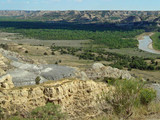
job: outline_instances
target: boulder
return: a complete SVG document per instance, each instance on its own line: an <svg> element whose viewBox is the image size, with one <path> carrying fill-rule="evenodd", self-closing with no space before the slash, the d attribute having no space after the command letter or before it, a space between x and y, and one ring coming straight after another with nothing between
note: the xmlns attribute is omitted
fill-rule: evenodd
<svg viewBox="0 0 160 120"><path fill-rule="evenodd" d="M98 71L105 67L102 63L94 63L92 66L92 68L96 71Z"/></svg>
<svg viewBox="0 0 160 120"><path fill-rule="evenodd" d="M75 76L74 77L79 79L82 80L89 80L88 76L87 75L83 70L82 72L79 68L75 67L71 67L75 70L74 73Z"/></svg>
<svg viewBox="0 0 160 120"><path fill-rule="evenodd" d="M0 67L0 76L4 75L5 74L7 73L2 69Z"/></svg>
<svg viewBox="0 0 160 120"><path fill-rule="evenodd" d="M14 84L13 84L11 75L7 74L8 75L1 76L0 79L0 88L6 89L10 89L14 87Z"/></svg>

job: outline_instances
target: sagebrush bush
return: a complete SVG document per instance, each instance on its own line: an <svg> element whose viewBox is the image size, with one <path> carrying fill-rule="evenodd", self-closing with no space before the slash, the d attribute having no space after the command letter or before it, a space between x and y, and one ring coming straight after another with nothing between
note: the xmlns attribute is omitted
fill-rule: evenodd
<svg viewBox="0 0 160 120"><path fill-rule="evenodd" d="M31 118L35 118L39 120L60 120L64 119L66 115L65 114L61 112L61 110L59 106L51 103L50 103L46 104L46 106L40 107L39 107L35 109L31 112Z"/></svg>
<svg viewBox="0 0 160 120"><path fill-rule="evenodd" d="M143 88L144 84L143 82L136 80L116 80L113 85L115 86L115 90L113 91L109 91L111 92L107 94L106 99L106 100L113 108L114 113L120 118L126 119L130 117L133 114L132 109L134 105L134 104L139 96L139 91Z"/></svg>
<svg viewBox="0 0 160 120"><path fill-rule="evenodd" d="M145 88L141 90L140 93L140 103L143 105L148 105L150 103L152 103L150 102L156 98L156 91L150 88Z"/></svg>
<svg viewBox="0 0 160 120"><path fill-rule="evenodd" d="M103 81L109 84L109 85L113 85L115 83L116 79L114 78L108 77L104 77Z"/></svg>
<svg viewBox="0 0 160 120"><path fill-rule="evenodd" d="M37 85L41 83L40 82L41 79L38 75L35 80L35 82Z"/></svg>

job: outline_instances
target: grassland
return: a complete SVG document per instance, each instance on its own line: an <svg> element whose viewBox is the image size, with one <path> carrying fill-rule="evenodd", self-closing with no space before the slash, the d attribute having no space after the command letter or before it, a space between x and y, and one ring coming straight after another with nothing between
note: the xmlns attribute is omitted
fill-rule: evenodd
<svg viewBox="0 0 160 120"><path fill-rule="evenodd" d="M160 55L156 54L154 54L147 52L141 50L137 48L123 48L119 49L107 49L105 50L109 52L116 53L130 56L136 56L146 58L155 58L160 57Z"/></svg>
<svg viewBox="0 0 160 120"><path fill-rule="evenodd" d="M93 44L107 45L106 46L106 47L111 48L129 48L127 47L133 48L137 46L138 42L134 39L133 39L134 37L142 32L141 30L125 31L126 32L120 31L100 31L92 32L94 31L76 30L75 30L57 29L17 29L7 28L2 30L14 33L19 33L25 36L25 37L38 39L45 40L93 40Z"/></svg>
<svg viewBox="0 0 160 120"><path fill-rule="evenodd" d="M151 38L153 41L153 48L157 50L160 50L160 32L157 32L151 36Z"/></svg>

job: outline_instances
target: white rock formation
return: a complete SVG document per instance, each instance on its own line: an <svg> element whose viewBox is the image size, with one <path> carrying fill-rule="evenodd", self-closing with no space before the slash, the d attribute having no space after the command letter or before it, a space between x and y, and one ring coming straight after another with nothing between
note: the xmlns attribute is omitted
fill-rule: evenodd
<svg viewBox="0 0 160 120"><path fill-rule="evenodd" d="M6 89L10 89L14 87L14 85L12 81L12 77L8 74L7 75L1 76L0 79L0 88Z"/></svg>
<svg viewBox="0 0 160 120"><path fill-rule="evenodd" d="M89 79L93 79L93 80L106 77L111 78L117 78L128 79L132 79L132 77L128 71L124 70L120 70L116 68L113 68L109 66L105 66L101 63L94 63L91 69L87 70L86 69L86 73Z"/></svg>

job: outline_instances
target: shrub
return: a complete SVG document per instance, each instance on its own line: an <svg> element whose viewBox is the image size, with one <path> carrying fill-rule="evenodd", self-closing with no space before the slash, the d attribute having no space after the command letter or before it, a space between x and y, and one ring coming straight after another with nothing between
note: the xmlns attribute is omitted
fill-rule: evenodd
<svg viewBox="0 0 160 120"><path fill-rule="evenodd" d="M115 88L114 92L112 91L109 92L106 96L106 100L112 107L115 114L121 119L121 118L126 119L128 118L133 114L132 109L139 96L139 92L143 87L144 83L140 81L136 80L116 80L113 85L115 86Z"/></svg>
<svg viewBox="0 0 160 120"><path fill-rule="evenodd" d="M150 88L150 89L145 88L141 90L140 93L140 103L143 105L147 105L153 100L156 98L156 91Z"/></svg>
<svg viewBox="0 0 160 120"><path fill-rule="evenodd" d="M61 61L63 60L59 60L59 63L63 62Z"/></svg>
<svg viewBox="0 0 160 120"><path fill-rule="evenodd" d="M113 85L115 83L116 79L115 78L105 77L104 77L103 81L111 85Z"/></svg>
<svg viewBox="0 0 160 120"><path fill-rule="evenodd" d="M39 107L38 107L30 112L29 114L28 112L28 116L24 117L23 115L19 114L10 116L7 120L61 120L65 119L66 115L65 113L62 113L59 105L56 105L51 103L47 103L45 106Z"/></svg>
<svg viewBox="0 0 160 120"><path fill-rule="evenodd" d="M37 85L41 83L40 82L41 79L38 75L35 80L35 82Z"/></svg>
<svg viewBox="0 0 160 120"><path fill-rule="evenodd" d="M6 44L0 44L0 47L6 50L10 49L8 48L10 47Z"/></svg>
<svg viewBox="0 0 160 120"><path fill-rule="evenodd" d="M44 52L44 55L48 55L48 53L46 52Z"/></svg>
<svg viewBox="0 0 160 120"><path fill-rule="evenodd" d="M37 119L40 120L60 120L64 119L66 115L63 113L61 113L61 110L59 106L51 103L46 104L45 106L41 107L39 107L35 109L31 112L31 118Z"/></svg>
<svg viewBox="0 0 160 120"><path fill-rule="evenodd" d="M25 52L26 53L28 53L27 49Z"/></svg>
<svg viewBox="0 0 160 120"><path fill-rule="evenodd" d="M52 53L50 54L54 55L56 54L52 51Z"/></svg>

